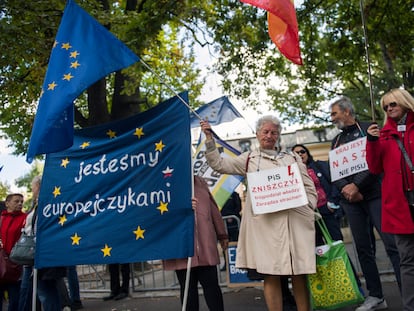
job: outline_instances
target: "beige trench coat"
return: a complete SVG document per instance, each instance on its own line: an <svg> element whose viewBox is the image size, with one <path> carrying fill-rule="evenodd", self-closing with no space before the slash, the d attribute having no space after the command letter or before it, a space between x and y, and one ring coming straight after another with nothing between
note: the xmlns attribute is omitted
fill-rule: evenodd
<svg viewBox="0 0 414 311"><path fill-rule="evenodd" d="M299 157L286 153L281 153L271 156L259 151L247 152L242 154L235 158L222 158L213 144L208 141L207 146L206 158L210 166L215 170L221 173L246 176L246 168L250 172L288 165L297 162L299 166L309 201L308 205L267 214L255 215L252 210L250 195L248 191L245 207L242 212L242 219L237 249L236 266L240 268L246 268L255 269L260 273L275 275L288 275L311 274L316 272L315 251L315 220L314 211L317 201L317 195L313 181L307 173L307 169Z"/></svg>

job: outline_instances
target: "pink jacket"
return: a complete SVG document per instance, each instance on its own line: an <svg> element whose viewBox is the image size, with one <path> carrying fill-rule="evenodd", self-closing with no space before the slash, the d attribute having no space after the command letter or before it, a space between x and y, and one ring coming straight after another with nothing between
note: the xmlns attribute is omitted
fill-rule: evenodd
<svg viewBox="0 0 414 311"><path fill-rule="evenodd" d="M214 266L220 263L217 245L218 240L228 239L228 237L223 220L218 207L212 196L206 183L201 177L195 176L194 179L194 190L198 203L195 213L194 244L194 255L191 262L191 267L204 266ZM187 268L187 258L182 259L176 259L163 261L165 270L179 270Z"/></svg>
<svg viewBox="0 0 414 311"><path fill-rule="evenodd" d="M414 174L413 177L403 157L400 149L394 137L398 136L402 142L404 141L404 145L412 161L414 161L414 112L409 112L407 117L406 126L406 130L404 140L402 138L401 132L397 132L397 123L391 119L388 119L386 124L380 132L380 138L374 141L367 140L366 157L370 172L377 174L383 173L382 186L382 231L395 234L409 234L414 233L414 223L412 219L404 192L402 169L405 167L406 172L408 172L408 177L409 186L414 190Z"/></svg>

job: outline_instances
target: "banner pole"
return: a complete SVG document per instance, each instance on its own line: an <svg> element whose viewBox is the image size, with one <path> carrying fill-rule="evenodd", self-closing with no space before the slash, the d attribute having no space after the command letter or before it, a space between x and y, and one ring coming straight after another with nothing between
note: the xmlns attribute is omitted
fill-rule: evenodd
<svg viewBox="0 0 414 311"><path fill-rule="evenodd" d="M35 268L33 268L33 281L32 302L32 311L36 311L37 303L37 280L38 270Z"/></svg>
<svg viewBox="0 0 414 311"><path fill-rule="evenodd" d="M368 71L369 84L370 96L370 102L372 117L372 121L375 122L375 110L374 105L373 86L371 68L371 64L369 50L368 39L366 23L364 13L364 9L363 0L360 0L360 7L362 23L364 36L364 41L366 56Z"/></svg>
<svg viewBox="0 0 414 311"><path fill-rule="evenodd" d="M185 285L184 294L183 298L182 311L185 311L186 309L188 297L189 284L191 268L191 257L188 257L186 274ZM192 173L192 181L191 185L192 189L192 198L194 198L194 178ZM194 213L196 212L195 210Z"/></svg>
<svg viewBox="0 0 414 311"><path fill-rule="evenodd" d="M199 120L202 120L202 117L193 109L192 109L186 101L171 87L166 83L164 81L149 65L140 58L140 62L157 77L162 84L163 84L179 98L182 103L190 110L192 111L197 118L199 118Z"/></svg>

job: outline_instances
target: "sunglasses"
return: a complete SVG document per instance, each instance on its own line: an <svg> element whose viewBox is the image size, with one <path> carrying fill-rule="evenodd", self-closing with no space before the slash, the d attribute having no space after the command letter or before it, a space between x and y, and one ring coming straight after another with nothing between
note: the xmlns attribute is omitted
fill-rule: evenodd
<svg viewBox="0 0 414 311"><path fill-rule="evenodd" d="M303 154L307 153L306 150L302 150L304 149L296 151L295 152L299 154Z"/></svg>
<svg viewBox="0 0 414 311"><path fill-rule="evenodd" d="M383 110L386 112L388 111L388 107L395 108L398 104L396 102L392 102L388 104L383 106Z"/></svg>

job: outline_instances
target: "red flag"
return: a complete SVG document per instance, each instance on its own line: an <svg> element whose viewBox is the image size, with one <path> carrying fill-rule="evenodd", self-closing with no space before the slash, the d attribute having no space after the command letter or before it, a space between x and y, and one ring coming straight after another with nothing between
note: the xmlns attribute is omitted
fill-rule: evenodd
<svg viewBox="0 0 414 311"><path fill-rule="evenodd" d="M296 64L303 65L300 53L299 42L298 27L295 9L293 1L289 0L240 0L243 2L264 9L268 12L268 30L270 38L276 45L282 54L287 58Z"/></svg>

